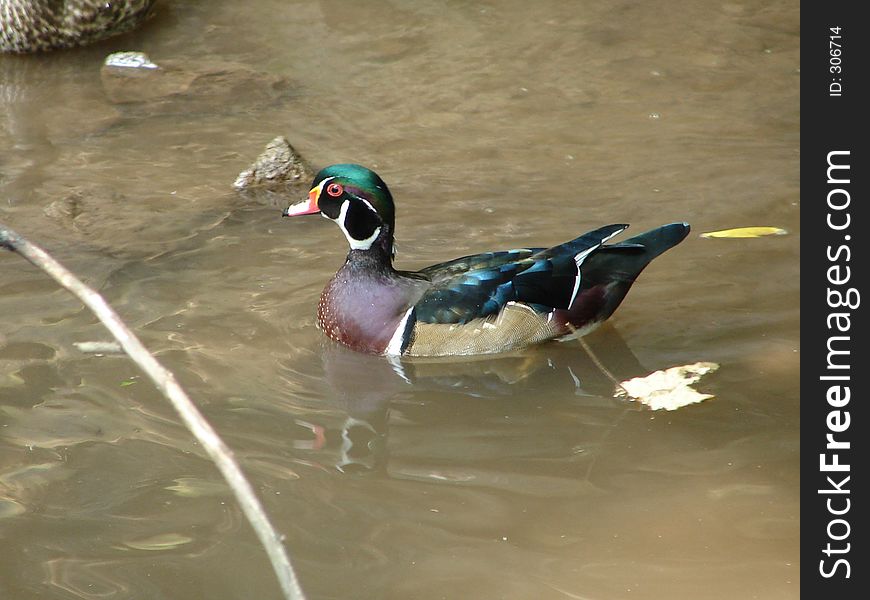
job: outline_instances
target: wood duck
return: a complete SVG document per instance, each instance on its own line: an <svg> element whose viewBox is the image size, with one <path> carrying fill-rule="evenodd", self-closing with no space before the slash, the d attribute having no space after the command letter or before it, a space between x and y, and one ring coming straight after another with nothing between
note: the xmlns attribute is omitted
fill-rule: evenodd
<svg viewBox="0 0 870 600"><path fill-rule="evenodd" d="M553 339L563 339L586 334L607 319L621 303L639 273L660 254L682 241L691 229L687 223L670 223L619 243L604 244L629 226L624 224L607 225L551 248L524 248L470 255L424 268L417 272L399 271L393 268L395 210L392 196L383 180L375 172L356 164L335 164L318 172L306 199L283 210L284 217L319 213L338 224L351 246L346 261L322 291L318 309L318 324L328 337L357 351L392 356L446 356L498 353Z"/></svg>

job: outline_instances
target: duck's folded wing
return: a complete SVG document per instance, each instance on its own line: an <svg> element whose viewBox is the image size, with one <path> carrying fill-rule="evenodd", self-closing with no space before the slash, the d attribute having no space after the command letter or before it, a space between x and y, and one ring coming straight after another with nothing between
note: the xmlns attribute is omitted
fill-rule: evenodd
<svg viewBox="0 0 870 600"><path fill-rule="evenodd" d="M586 234L564 244L548 249L524 249L483 254L466 257L424 269L420 272L432 281L432 285L416 304L416 320L426 323L467 323L472 320L497 314L510 302L521 302L542 313L556 308L568 309L576 294L580 281L580 266L587 256L594 252L606 241L624 229L626 225L610 225Z"/></svg>
<svg viewBox="0 0 870 600"><path fill-rule="evenodd" d="M424 275L430 280L437 283L450 280L454 278L478 269L491 269L499 267L505 264L520 261L544 250L543 248L522 248L503 251L489 252L461 257L456 259L424 268L419 273Z"/></svg>
<svg viewBox="0 0 870 600"><path fill-rule="evenodd" d="M418 322L437 324L464 324L476 319L498 313L505 304L516 298L512 282L517 273L531 265L527 259L463 271L458 264L451 268L436 271L431 286L415 305L415 315Z"/></svg>

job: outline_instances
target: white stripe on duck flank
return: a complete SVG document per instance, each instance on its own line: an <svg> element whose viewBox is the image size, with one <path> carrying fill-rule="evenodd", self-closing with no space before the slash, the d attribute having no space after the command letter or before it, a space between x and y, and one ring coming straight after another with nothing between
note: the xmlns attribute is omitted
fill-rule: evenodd
<svg viewBox="0 0 870 600"><path fill-rule="evenodd" d="M406 340L406 332L408 321L414 309L413 306L407 310L399 323L386 348L383 354L390 356L396 356L401 355L403 346Z"/></svg>

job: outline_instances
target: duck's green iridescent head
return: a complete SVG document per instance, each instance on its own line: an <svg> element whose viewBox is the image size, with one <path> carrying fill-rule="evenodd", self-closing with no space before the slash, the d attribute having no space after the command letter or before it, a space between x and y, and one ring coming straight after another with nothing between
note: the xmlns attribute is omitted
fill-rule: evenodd
<svg viewBox="0 0 870 600"><path fill-rule="evenodd" d="M346 236L352 249L368 250L378 238L384 238L391 247L395 216L393 199L385 183L376 173L365 167L355 164L337 164L322 169L315 177L306 200L292 205L283 212L284 216L294 216L320 213L338 224Z"/></svg>

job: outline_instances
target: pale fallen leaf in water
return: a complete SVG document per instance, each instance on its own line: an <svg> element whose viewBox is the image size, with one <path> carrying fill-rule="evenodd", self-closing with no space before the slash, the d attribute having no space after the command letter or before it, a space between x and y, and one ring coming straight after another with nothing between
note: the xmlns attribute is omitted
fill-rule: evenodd
<svg viewBox="0 0 870 600"><path fill-rule="evenodd" d="M622 382L616 389L615 395L623 397L627 395L632 399L638 401L654 410L675 410L683 406L700 402L713 397L713 395L700 393L690 386L698 382L702 376L718 369L720 365L710 362L699 362L694 364L672 367L665 370L656 371L644 377L638 377Z"/></svg>
<svg viewBox="0 0 870 600"><path fill-rule="evenodd" d="M106 341L91 341L87 342L74 342L73 344L81 353L92 353L96 354L109 353L120 353L123 351L120 344L118 342Z"/></svg>
<svg viewBox="0 0 870 600"><path fill-rule="evenodd" d="M174 485L168 486L164 489L174 492L177 495L184 497L198 497L222 495L226 495L229 491L227 484L222 482L209 481L190 477L192 478L177 478Z"/></svg>
<svg viewBox="0 0 870 600"><path fill-rule="evenodd" d="M707 238L755 238L772 235L785 235L789 232L781 228L766 226L758 226L754 227L744 227L708 232L700 234L700 237Z"/></svg>
<svg viewBox="0 0 870 600"><path fill-rule="evenodd" d="M132 549L152 551L161 551L170 550L193 541L193 538L175 533L167 533L140 540L124 542L124 545Z"/></svg>

